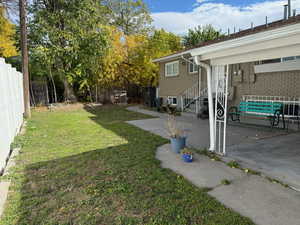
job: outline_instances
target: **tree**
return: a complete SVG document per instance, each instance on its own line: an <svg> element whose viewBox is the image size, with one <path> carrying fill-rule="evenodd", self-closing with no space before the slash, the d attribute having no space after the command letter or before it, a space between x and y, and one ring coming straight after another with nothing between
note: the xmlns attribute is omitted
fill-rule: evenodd
<svg viewBox="0 0 300 225"><path fill-rule="evenodd" d="M149 12L148 8L145 3L141 0L105 0L105 4L108 8L109 12L108 15L110 22L111 20L111 25L116 27L126 35L131 35L144 33L144 34L151 30L151 25L152 19Z"/></svg>
<svg viewBox="0 0 300 225"><path fill-rule="evenodd" d="M181 41L180 37L172 33L166 31L162 29L163 30L157 30L152 34L148 37L142 41L141 40L137 40L138 43L143 43L140 45L138 45L130 51L129 56L129 62L130 68L127 69L131 73L132 81L135 84L144 87L155 86L158 84L159 72L159 68L157 64L153 63L153 59L161 57L178 51L182 49Z"/></svg>
<svg viewBox="0 0 300 225"><path fill-rule="evenodd" d="M216 30L212 25L207 25L203 27L201 26L199 26L193 29L189 29L188 32L188 34L183 37L183 42L184 46L188 48L191 47L195 46L204 42L217 39L223 36L224 36L221 32Z"/></svg>
<svg viewBox="0 0 300 225"><path fill-rule="evenodd" d="M110 32L110 48L108 48L107 53L99 65L101 69L98 74L98 83L101 87L109 89L114 88L126 88L132 85L135 85L141 87L155 86L158 81L158 65L152 62L153 59L159 57L175 52L182 49L181 40L179 36L162 30L158 30L149 35L144 34L126 35L114 27L109 27Z"/></svg>
<svg viewBox="0 0 300 225"><path fill-rule="evenodd" d="M5 13L5 8L1 6L0 7L0 57L8 57L15 56L17 55L17 51L15 45L14 37L15 33L15 26L6 18Z"/></svg>
<svg viewBox="0 0 300 225"><path fill-rule="evenodd" d="M54 73L59 74L65 88L64 95L65 101L72 101L76 100L73 88L79 85L79 88L89 90L91 86L85 80L93 77L94 69L96 62L104 53L107 46L106 29L104 29L102 24L106 22L102 15L103 7L100 1L88 0L35 0L31 8L30 35L32 49L38 48L42 48L47 52L52 54L45 54L52 59L46 61L51 64L45 68L52 68Z"/></svg>
<svg viewBox="0 0 300 225"><path fill-rule="evenodd" d="M170 32L168 32L163 29L159 30L155 30L153 34L149 36L149 44L148 48L151 53L151 55L153 59L161 57L178 51L182 49L183 47L181 43L181 38L177 35L174 34Z"/></svg>

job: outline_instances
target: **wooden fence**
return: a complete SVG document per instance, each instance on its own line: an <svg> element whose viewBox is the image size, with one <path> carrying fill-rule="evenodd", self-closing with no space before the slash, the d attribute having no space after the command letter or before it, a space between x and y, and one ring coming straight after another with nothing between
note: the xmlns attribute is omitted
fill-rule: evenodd
<svg viewBox="0 0 300 225"><path fill-rule="evenodd" d="M3 58L0 58L0 169L2 172L6 164L6 161L9 156L11 143L13 142L15 137L18 133L23 123L24 104L23 95L23 78L22 73L19 72L14 68L11 65L7 64Z"/></svg>

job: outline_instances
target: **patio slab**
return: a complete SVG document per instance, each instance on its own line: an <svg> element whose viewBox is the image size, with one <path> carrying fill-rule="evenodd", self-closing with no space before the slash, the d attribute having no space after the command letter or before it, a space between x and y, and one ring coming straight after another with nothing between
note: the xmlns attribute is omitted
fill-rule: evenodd
<svg viewBox="0 0 300 225"><path fill-rule="evenodd" d="M239 162L243 167L247 167L256 170L260 171L269 176L273 177L282 181L299 190L300 190L300 148L299 150L300 142L300 133L291 134L274 138L258 140L258 141L250 143L244 143L228 147L227 150L227 157L235 160Z"/></svg>
<svg viewBox="0 0 300 225"><path fill-rule="evenodd" d="M217 187L208 193L224 204L238 212L242 215L249 217L258 225L300 225L300 215L299 211L300 207L300 193L284 187L279 184L272 183L261 177L253 175L238 179L233 181L231 185Z"/></svg>
<svg viewBox="0 0 300 225"><path fill-rule="evenodd" d="M228 167L228 166L221 162L212 161L211 159L203 155L195 155L193 163L185 163L181 160L180 155L175 153L171 152L170 148L170 144L159 147L156 154L156 158L162 162L161 166L164 168L168 168L183 176L196 186L212 188L217 186L221 184L222 180L226 179L230 181L241 178L246 175L242 171Z"/></svg>
<svg viewBox="0 0 300 225"><path fill-rule="evenodd" d="M188 146L200 149L209 148L209 124L208 120L197 119L194 114L185 113L181 116L176 117L177 123L185 130L188 137L187 142ZM277 129L272 130L267 127L257 127L251 126L251 127L235 125L233 126L228 126L227 139L227 146L237 145L243 143L247 143L256 142L257 140L286 135L285 131ZM141 109L137 105L132 107L128 107L128 110L130 110L158 117L159 118L153 119L140 120L132 121L127 122L140 128L151 132L164 137L168 139L168 133L166 128L166 124L168 116L167 114Z"/></svg>

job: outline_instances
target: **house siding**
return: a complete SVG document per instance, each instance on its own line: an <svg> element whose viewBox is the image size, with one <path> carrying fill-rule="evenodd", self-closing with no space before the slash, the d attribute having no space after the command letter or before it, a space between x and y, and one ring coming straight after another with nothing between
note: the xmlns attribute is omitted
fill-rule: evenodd
<svg viewBox="0 0 300 225"><path fill-rule="evenodd" d="M243 95L252 95L275 96L300 97L300 71L275 72L254 74L254 68L255 62L245 63L237 65L230 65L230 72L231 76L230 83L232 87L234 87L235 91L233 99L229 103L229 105L238 105L241 100ZM233 71L239 67L243 71L243 75L242 82L235 78L235 75L233 75Z"/></svg>
<svg viewBox="0 0 300 225"><path fill-rule="evenodd" d="M179 96L187 89L191 87L196 83L198 82L198 73L189 73L188 70L188 63L185 61L181 59L174 59L174 60L166 62L160 63L159 66L160 67L159 72L160 77L159 82L159 97L161 97L165 98L169 96ZM179 60L179 74L178 76L170 77L166 77L165 74L165 64L171 62ZM202 81L206 80L206 71L202 69L201 73Z"/></svg>
<svg viewBox="0 0 300 225"><path fill-rule="evenodd" d="M229 100L229 106L238 105L241 100L243 95L252 95L275 96L300 97L300 71L296 70L297 71L275 72L254 74L254 61L249 63L246 63L230 65L229 72L230 75L229 80L229 86L234 88L233 98ZM181 59L173 59L172 61L163 62L159 64L160 68L159 91L159 97L161 97L165 100L169 96L179 96L187 89L191 87L198 82L198 73L192 74L188 73L188 63ZM179 75L175 77L165 77L165 63L179 60ZM201 69L201 84L202 88L206 88L206 69ZM242 79L234 75L234 71L239 69L243 71Z"/></svg>

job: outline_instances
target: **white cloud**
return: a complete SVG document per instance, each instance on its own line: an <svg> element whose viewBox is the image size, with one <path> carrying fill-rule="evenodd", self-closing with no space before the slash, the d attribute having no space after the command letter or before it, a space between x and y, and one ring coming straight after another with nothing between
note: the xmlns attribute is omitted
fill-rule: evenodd
<svg viewBox="0 0 300 225"><path fill-rule="evenodd" d="M211 0L196 0L197 3L202 3L210 1L213 1Z"/></svg>
<svg viewBox="0 0 300 225"><path fill-rule="evenodd" d="M276 1L267 0L263 2L247 5L242 7L221 3L215 3L211 0L197 0L197 4L191 12L169 12L153 13L152 16L154 20L154 26L157 28L164 28L165 30L180 34L186 33L189 28L193 28L199 25L211 24L218 29L222 29L225 33L229 27L232 32L235 26L237 30L240 28L245 29L250 27L251 22L253 22L255 26L265 23L265 17L268 16L268 21L275 21L283 18L283 5L288 2L285 0L274 0ZM297 10L300 14L300 0L292 0L292 8Z"/></svg>

